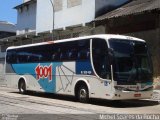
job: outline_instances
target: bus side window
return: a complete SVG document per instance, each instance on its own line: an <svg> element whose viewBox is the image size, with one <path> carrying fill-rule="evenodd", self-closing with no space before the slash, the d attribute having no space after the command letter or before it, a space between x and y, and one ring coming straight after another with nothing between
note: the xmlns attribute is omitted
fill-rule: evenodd
<svg viewBox="0 0 160 120"><path fill-rule="evenodd" d="M7 50L6 62L9 63L15 64L16 62L16 51L14 50L9 50L8 52Z"/></svg>
<svg viewBox="0 0 160 120"><path fill-rule="evenodd" d="M27 61L28 59L26 55L22 55L20 54L19 53L18 58L19 63L27 63Z"/></svg>
<svg viewBox="0 0 160 120"><path fill-rule="evenodd" d="M52 51L52 57L51 55L52 59L51 57L52 61L59 61L60 60L60 56L61 52L60 54L61 50L59 46L58 48L53 48Z"/></svg>
<svg viewBox="0 0 160 120"><path fill-rule="evenodd" d="M62 51L60 55L60 60L63 61L67 60L68 57L67 52L68 51Z"/></svg>
<svg viewBox="0 0 160 120"><path fill-rule="evenodd" d="M81 40L83 41L79 41L78 46L78 60L89 60L90 58L90 46L89 42L90 44L89 40Z"/></svg>
<svg viewBox="0 0 160 120"><path fill-rule="evenodd" d="M84 49L84 50L79 51L78 55L78 59L83 60L89 59L89 54L90 54L88 49Z"/></svg>
<svg viewBox="0 0 160 120"><path fill-rule="evenodd" d="M54 44L52 48L52 53L51 57L52 61L71 61L82 60L86 60L90 58L90 54L89 49L90 47L89 40L82 40L78 41L72 41L68 42L61 44L63 43L57 43L54 47Z"/></svg>
<svg viewBox="0 0 160 120"><path fill-rule="evenodd" d="M68 53L69 60L76 60L77 59L77 55L78 55L77 51L74 47L73 49L71 49Z"/></svg>

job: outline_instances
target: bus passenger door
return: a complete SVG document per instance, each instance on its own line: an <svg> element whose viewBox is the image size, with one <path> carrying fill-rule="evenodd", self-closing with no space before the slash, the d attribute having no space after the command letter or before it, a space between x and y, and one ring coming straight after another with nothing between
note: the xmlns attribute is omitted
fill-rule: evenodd
<svg viewBox="0 0 160 120"><path fill-rule="evenodd" d="M94 63L92 63L95 74L99 79L103 85L101 85L101 92L106 91L106 92L111 90L111 66L108 53L108 47L107 43L105 39L95 38L97 39L92 39L92 62Z"/></svg>

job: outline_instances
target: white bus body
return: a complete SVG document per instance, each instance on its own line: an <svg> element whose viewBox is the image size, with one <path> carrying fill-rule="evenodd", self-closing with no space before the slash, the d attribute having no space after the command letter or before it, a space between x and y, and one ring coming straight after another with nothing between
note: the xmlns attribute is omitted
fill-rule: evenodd
<svg viewBox="0 0 160 120"><path fill-rule="evenodd" d="M5 77L9 86L11 87L18 88L21 93L31 90L32 91L48 92L50 93L70 95L76 96L81 102L87 102L89 98L95 98L115 100L132 99L139 99L150 98L152 95L152 67L147 47L145 41L137 38L127 36L115 35L109 35L105 34L103 35L96 35L62 40L52 41L34 44L20 46L10 47L7 50L5 68L6 73Z"/></svg>

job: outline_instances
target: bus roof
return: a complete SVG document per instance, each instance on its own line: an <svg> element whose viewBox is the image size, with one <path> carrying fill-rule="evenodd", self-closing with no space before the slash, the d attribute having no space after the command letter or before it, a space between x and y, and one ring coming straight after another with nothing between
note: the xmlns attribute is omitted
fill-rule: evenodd
<svg viewBox="0 0 160 120"><path fill-rule="evenodd" d="M129 36L120 35L108 34L101 34L97 35L93 35L80 37L72 38L65 39L52 41L42 42L40 43L30 44L18 46L12 46L7 48L7 50L14 49L22 48L27 47L37 46L49 44L60 43L64 42L73 41L84 39L86 39L99 38L106 39L115 38L120 39L133 40L145 42L144 40L137 38Z"/></svg>

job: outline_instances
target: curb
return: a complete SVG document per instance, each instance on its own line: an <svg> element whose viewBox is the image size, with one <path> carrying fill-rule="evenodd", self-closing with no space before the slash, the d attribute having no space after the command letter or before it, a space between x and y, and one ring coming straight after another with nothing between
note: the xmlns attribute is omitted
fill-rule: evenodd
<svg viewBox="0 0 160 120"><path fill-rule="evenodd" d="M7 85L5 84L0 84L0 87L7 87Z"/></svg>

